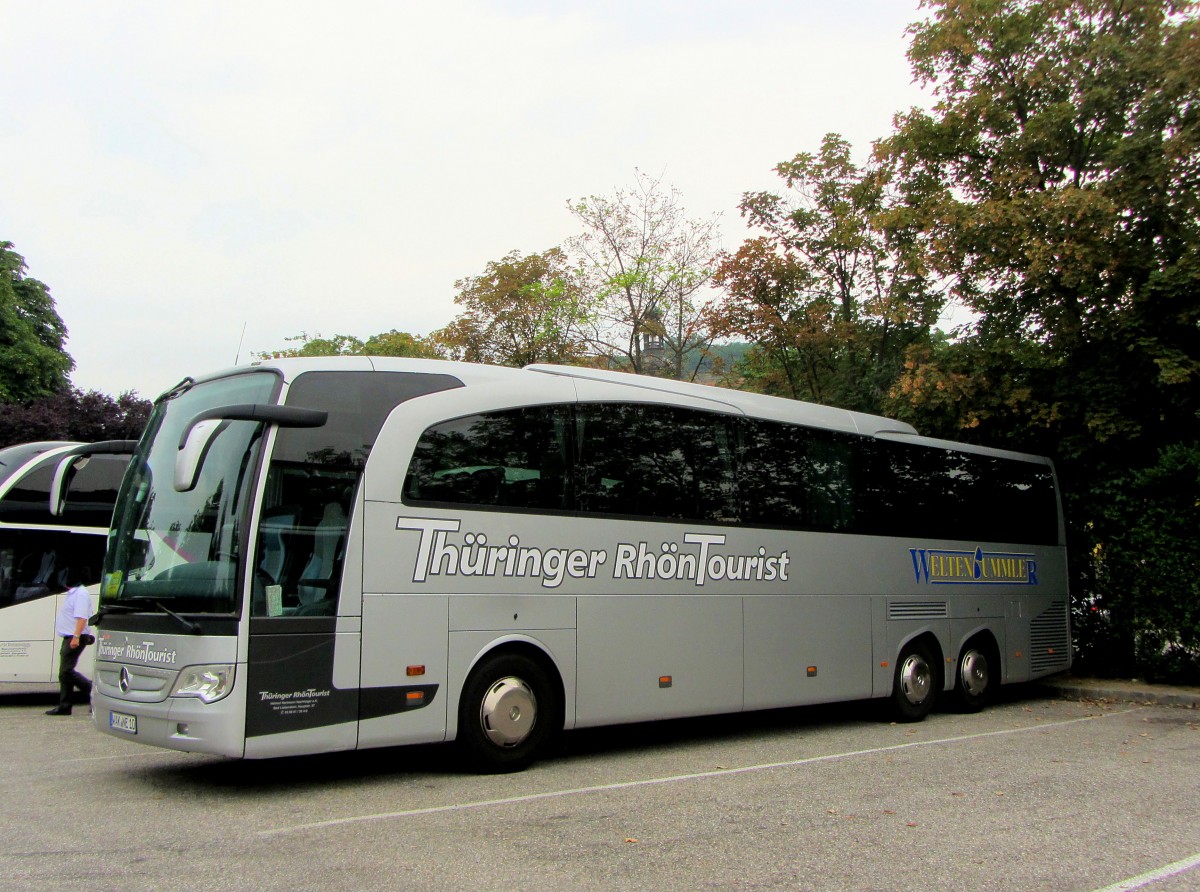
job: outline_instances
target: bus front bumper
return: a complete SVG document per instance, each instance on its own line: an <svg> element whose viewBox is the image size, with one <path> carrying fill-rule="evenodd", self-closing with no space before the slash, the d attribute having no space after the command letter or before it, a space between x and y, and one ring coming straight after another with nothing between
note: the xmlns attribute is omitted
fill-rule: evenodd
<svg viewBox="0 0 1200 892"><path fill-rule="evenodd" d="M236 685L229 695L213 703L205 703L194 697L170 697L159 702L148 703L123 700L94 689L92 698L93 722L97 730L116 737L143 744L181 751L206 753L241 758L244 754L245 702L241 687Z"/></svg>

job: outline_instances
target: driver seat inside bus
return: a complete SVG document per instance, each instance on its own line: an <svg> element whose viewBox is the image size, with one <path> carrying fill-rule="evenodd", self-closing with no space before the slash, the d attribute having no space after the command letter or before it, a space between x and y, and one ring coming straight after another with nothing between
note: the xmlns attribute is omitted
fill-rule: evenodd
<svg viewBox="0 0 1200 892"><path fill-rule="evenodd" d="M333 615L337 600L336 595L337 575L341 566L348 523L346 515L340 503L334 501L327 503L315 531L313 551L301 574L297 587L299 605L295 615L306 615L310 616Z"/></svg>

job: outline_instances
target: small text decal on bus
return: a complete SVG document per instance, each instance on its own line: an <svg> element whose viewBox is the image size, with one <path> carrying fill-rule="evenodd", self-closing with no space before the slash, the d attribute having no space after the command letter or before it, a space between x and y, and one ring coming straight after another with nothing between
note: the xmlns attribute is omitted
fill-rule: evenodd
<svg viewBox="0 0 1200 892"><path fill-rule="evenodd" d="M761 546L752 554L727 554L715 550L727 542L724 534L684 533L681 542L662 542L656 549L645 542L616 543L612 563L607 549L541 548L523 545L517 535L508 536L505 544L490 544L485 533L468 532L461 536L461 544L449 541L449 534L460 532L461 521L399 517L395 528L421 532L412 581L425 582L432 576L470 576L524 578L540 578L542 587L557 588L567 579L595 579L604 567L613 579L660 579L687 580L700 587L708 581L787 581L790 556L786 550L771 555Z"/></svg>
<svg viewBox="0 0 1200 892"><path fill-rule="evenodd" d="M979 547L973 552L965 551L926 549L910 549L915 577L918 583L935 584L994 585L1000 584L1038 585L1037 565L1032 554L996 552L986 552Z"/></svg>

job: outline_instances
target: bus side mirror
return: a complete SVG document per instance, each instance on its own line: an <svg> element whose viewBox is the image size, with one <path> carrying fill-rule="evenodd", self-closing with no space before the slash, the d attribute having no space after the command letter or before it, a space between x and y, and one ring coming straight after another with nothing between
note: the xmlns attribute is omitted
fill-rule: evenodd
<svg viewBox="0 0 1200 892"><path fill-rule="evenodd" d="M66 495L70 480L74 475L74 471L77 467L81 469L87 465L88 457L69 455L61 460L57 465L50 491L50 504L49 509L52 516L61 517L65 511L66 501Z"/></svg>
<svg viewBox="0 0 1200 892"><path fill-rule="evenodd" d="M77 446L62 456L56 468L49 494L49 509L52 516L61 517L65 511L67 490L74 470L85 467L89 456L98 454L121 455L132 455L137 445L136 440L113 440Z"/></svg>
<svg viewBox="0 0 1200 892"><path fill-rule="evenodd" d="M212 408L199 413L187 425L179 443L174 472L174 489L180 492L189 492L196 486L201 468L213 441L228 425L230 421L244 420L277 425L284 427L321 427L327 422L328 413L324 411L267 404L243 404Z"/></svg>
<svg viewBox="0 0 1200 892"><path fill-rule="evenodd" d="M179 492L190 492L196 485L204 459L215 437L228 426L229 422L224 419L206 419L193 422L187 430L183 441L176 456L174 471L174 489Z"/></svg>

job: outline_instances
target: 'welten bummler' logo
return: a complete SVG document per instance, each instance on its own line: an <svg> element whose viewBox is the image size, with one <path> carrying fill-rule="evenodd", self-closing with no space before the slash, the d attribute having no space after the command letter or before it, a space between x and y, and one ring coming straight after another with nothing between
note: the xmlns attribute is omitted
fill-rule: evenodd
<svg viewBox="0 0 1200 892"><path fill-rule="evenodd" d="M934 585L947 584L972 585L1038 585L1036 555L1022 553L988 552L978 547L974 552L964 551L910 548L916 582Z"/></svg>

